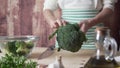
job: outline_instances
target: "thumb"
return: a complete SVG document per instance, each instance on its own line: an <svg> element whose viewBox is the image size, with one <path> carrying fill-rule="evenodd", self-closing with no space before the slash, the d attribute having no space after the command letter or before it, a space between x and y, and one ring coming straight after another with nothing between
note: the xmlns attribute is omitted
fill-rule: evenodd
<svg viewBox="0 0 120 68"><path fill-rule="evenodd" d="M80 30L84 33L85 33L87 32L87 28L86 23L82 23L78 26L80 26Z"/></svg>
<svg viewBox="0 0 120 68"><path fill-rule="evenodd" d="M79 22L78 24L80 28L84 25L84 22Z"/></svg>

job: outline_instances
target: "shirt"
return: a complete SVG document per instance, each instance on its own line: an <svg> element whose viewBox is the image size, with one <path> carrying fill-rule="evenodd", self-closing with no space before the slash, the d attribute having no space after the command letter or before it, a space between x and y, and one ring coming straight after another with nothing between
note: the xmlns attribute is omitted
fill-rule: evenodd
<svg viewBox="0 0 120 68"><path fill-rule="evenodd" d="M62 9L70 9L68 8L72 9L70 8L74 9L72 8L79 8L77 9L82 8L83 8L84 5L84 8L92 9L90 8L94 9L98 8L99 10L103 8L109 8L113 10L114 10L114 3L118 0L86 0L88 1L84 0L45 0L44 4L44 8L42 9L46 10L44 9L49 9L53 11L57 9L59 7Z"/></svg>

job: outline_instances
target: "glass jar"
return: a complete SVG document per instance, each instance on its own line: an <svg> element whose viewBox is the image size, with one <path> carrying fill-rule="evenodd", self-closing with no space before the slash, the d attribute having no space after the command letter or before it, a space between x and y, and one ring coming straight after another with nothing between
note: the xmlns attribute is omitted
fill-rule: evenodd
<svg viewBox="0 0 120 68"><path fill-rule="evenodd" d="M115 68L117 65L118 67L118 65L114 59L115 54L116 56L117 48L117 44L115 40L115 39L110 36L110 30L106 27L98 27L95 29L96 35L96 39L95 43L96 49L96 54L92 57L90 59L87 64L86 64L84 68Z"/></svg>

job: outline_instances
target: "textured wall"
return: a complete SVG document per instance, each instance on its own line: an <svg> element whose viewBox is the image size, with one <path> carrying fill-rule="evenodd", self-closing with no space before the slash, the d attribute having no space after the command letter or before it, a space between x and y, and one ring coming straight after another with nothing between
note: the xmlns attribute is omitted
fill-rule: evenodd
<svg viewBox="0 0 120 68"><path fill-rule="evenodd" d="M0 0L0 34L1 36L5 35L6 37L6 35L10 36L17 35L35 35L40 37L40 42L39 40L38 46L48 46L52 44L55 44L53 43L54 39L50 41L49 42L48 37L52 31L49 26L44 19L42 11L43 5L44 0Z"/></svg>
<svg viewBox="0 0 120 68"><path fill-rule="evenodd" d="M7 13L7 0L2 1L4 0L0 0L0 35L5 36L3 35L7 35L7 15L6 17Z"/></svg>

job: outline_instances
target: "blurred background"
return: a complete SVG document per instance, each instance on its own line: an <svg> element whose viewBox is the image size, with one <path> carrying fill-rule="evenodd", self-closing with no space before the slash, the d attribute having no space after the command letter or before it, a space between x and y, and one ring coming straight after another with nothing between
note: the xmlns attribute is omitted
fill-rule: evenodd
<svg viewBox="0 0 120 68"><path fill-rule="evenodd" d="M39 42L37 46L49 46L54 44L54 40L56 39L53 39L49 41L48 38L48 37L52 32L53 31L45 20L43 14L43 6L44 0L0 0L0 36L6 36L23 35L35 35L40 37L40 38ZM112 18L110 18L107 20L106 21L106 26L108 26L111 30L111 34L117 41L119 46L120 42L120 0L117 1L119 2L115 4L115 11ZM55 13L57 17L57 12L58 10Z"/></svg>

